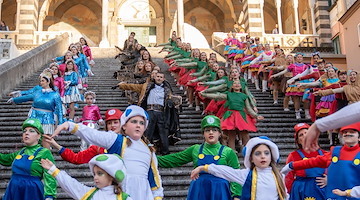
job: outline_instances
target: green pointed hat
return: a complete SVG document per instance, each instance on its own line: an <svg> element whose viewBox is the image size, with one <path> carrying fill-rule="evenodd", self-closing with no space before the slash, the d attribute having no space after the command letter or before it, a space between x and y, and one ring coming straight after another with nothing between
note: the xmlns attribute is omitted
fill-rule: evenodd
<svg viewBox="0 0 360 200"><path fill-rule="evenodd" d="M30 119L25 120L23 124L22 125L22 130L23 130L28 127L32 127L37 129L41 134L45 134L44 133L41 122L37 119L33 118L28 118Z"/></svg>
<svg viewBox="0 0 360 200"><path fill-rule="evenodd" d="M221 129L220 120L218 117L211 115L207 115L209 116L204 117L201 122L201 129L203 130L207 127L216 127L220 129Z"/></svg>

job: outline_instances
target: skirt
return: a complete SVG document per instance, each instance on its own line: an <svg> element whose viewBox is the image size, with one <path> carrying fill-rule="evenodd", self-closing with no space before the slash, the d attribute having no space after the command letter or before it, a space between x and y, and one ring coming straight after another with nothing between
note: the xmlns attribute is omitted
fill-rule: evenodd
<svg viewBox="0 0 360 200"><path fill-rule="evenodd" d="M325 194L325 190L320 188L317 185L314 177L297 177L295 181L293 183L291 191L289 200L296 200L313 199L320 200L322 199L326 199Z"/></svg>
<svg viewBox="0 0 360 200"><path fill-rule="evenodd" d="M196 180L191 182L188 193L187 200L230 200L232 199L230 189L230 185L228 181L210 174L205 173L201 173L198 179Z"/></svg>
<svg viewBox="0 0 360 200"><path fill-rule="evenodd" d="M225 119L223 117L221 124L222 131L223 130L234 130L245 131L256 132L257 130L256 125L255 127L256 119L253 118L248 114L245 115L246 119L244 120L239 111L235 110L229 110L225 112L230 112L231 112L229 117ZM225 113L226 116L227 113Z"/></svg>

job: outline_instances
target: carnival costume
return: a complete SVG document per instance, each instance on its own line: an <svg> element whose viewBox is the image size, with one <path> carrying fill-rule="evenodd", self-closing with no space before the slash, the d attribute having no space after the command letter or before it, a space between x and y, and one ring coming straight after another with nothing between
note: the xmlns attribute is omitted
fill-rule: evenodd
<svg viewBox="0 0 360 200"><path fill-rule="evenodd" d="M278 182L283 180L277 180L271 167L263 168L259 168L257 167L251 168L250 157L251 152L255 145L260 144L266 144L271 150L272 156L271 154L272 159L276 162L279 158L279 152L278 147L265 136L261 136L249 140L244 149L245 153L244 164L247 169L234 169L230 167L222 165L214 165L216 164L205 165L205 171L218 177L223 178L229 181L236 182L243 186L241 199L244 200L256 199L257 200L283 200L287 198L281 194Z"/></svg>
<svg viewBox="0 0 360 200"><path fill-rule="evenodd" d="M0 164L6 166L11 166L12 172L11 178L4 195L3 200L18 200L33 199L42 200L46 198L53 199L56 197L56 187L57 185L55 179L44 170L40 164L41 159L48 159L54 162L54 159L49 149L43 147L39 144L32 146L25 146L20 150L16 152L8 154L4 154L0 153ZM23 123L22 127L23 131L26 127L31 127L35 128L42 134L44 134L40 121L36 119L28 119Z"/></svg>
<svg viewBox="0 0 360 200"><path fill-rule="evenodd" d="M89 200L133 200L129 195L124 192L117 194L114 193L114 185L110 185L99 189L100 188L86 186L70 176L64 171L60 171L54 164L48 171L48 173L55 177L62 189L74 199ZM114 178L117 182L121 183L126 175L126 169L124 165L123 161L118 155L108 154L103 154L95 157L90 160L89 165L90 171L94 177L94 166L96 165L107 173Z"/></svg>
<svg viewBox="0 0 360 200"><path fill-rule="evenodd" d="M190 162L193 162L194 167L195 167L207 164L226 165L238 169L239 165L238 158L232 149L217 142L216 144L210 144L205 142L201 145L197 144L192 146L183 151L176 153L158 157L159 166L162 167L169 168L178 167ZM200 178L191 182L187 198L187 200L227 200L235 198L235 197L240 198L241 194L241 186L236 183L230 183L223 179L204 172L205 173L200 173ZM210 115L203 118L201 125L203 131L207 127L216 127L220 129L220 119Z"/></svg>
<svg viewBox="0 0 360 200"><path fill-rule="evenodd" d="M52 134L54 131L54 124L62 124L65 120L63 117L62 102L59 93L50 88L48 89L35 90L34 92L24 96L16 97L12 99L15 104L23 103L24 102L33 101L32 106L28 114L28 118L32 118L39 119L41 123L46 134Z"/></svg>
<svg viewBox="0 0 360 200"><path fill-rule="evenodd" d="M108 153L115 153L121 156L124 160L127 171L127 175L124 181L122 182L123 190L136 200L154 200L155 197L162 199L163 195L163 191L160 174L157 168L157 159L155 153L150 151L149 147L144 142L142 139L134 140L132 138L117 134L113 132L104 132L89 128L86 126L76 124L69 122L69 131L74 132L78 136L90 143L103 147L108 150ZM147 114L144 110L137 106L132 105L127 108L121 118L121 126L125 124L128 119L135 116L142 116L146 119L145 129L148 124L148 119ZM127 146L127 140L131 140L131 145Z"/></svg>
<svg viewBox="0 0 360 200"><path fill-rule="evenodd" d="M79 78L78 73L77 73L74 71L67 71L69 72L65 72L64 80L66 84L64 98L63 102L65 103L69 103L81 101L82 99L82 97L79 91L78 86L79 82Z"/></svg>

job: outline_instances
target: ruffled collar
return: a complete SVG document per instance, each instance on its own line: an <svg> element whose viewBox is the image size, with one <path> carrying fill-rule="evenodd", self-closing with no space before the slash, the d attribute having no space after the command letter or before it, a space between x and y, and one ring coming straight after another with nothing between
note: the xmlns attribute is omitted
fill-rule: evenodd
<svg viewBox="0 0 360 200"><path fill-rule="evenodd" d="M42 89L43 94L44 93L46 92L50 92L54 91L50 88L46 89Z"/></svg>
<svg viewBox="0 0 360 200"><path fill-rule="evenodd" d="M74 72L72 71L67 71L69 72L65 72L65 75L70 75Z"/></svg>

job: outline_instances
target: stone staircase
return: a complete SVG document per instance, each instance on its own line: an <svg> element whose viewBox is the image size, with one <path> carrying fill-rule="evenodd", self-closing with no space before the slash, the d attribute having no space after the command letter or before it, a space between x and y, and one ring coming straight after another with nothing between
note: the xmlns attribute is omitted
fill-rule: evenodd
<svg viewBox="0 0 360 200"><path fill-rule="evenodd" d="M251 133L251 136L267 135L276 143L278 144L281 151L281 156L280 165L284 165L287 155L295 148L293 136L293 126L300 121L295 119L293 112L285 113L281 107L282 97L279 101L279 105L272 105L271 93L263 93L254 90L254 86L250 85L250 88L257 100L259 112L266 119L258 123L258 133ZM112 78L113 72L119 69L119 61L112 58L116 55L115 49L106 49L94 48L93 53L95 58L96 66L92 69L96 76L89 78L89 89L97 93L97 104L100 108L103 115L107 109L116 108L123 110L127 107L127 99L123 96L121 91L117 90L113 91L110 88L119 82ZM21 138L21 124L26 118L32 103L26 103L18 105L10 105L6 103L7 97L0 98L0 153L9 153L18 150L22 147ZM190 182L190 173L193 168L192 162L181 167L170 169L159 169L162 176L164 190L166 200L185 200ZM181 151L194 144L198 144L203 142L202 136L200 132L201 111L195 111L195 108L188 108L184 102L182 111L180 114L180 123L182 135L182 141L176 145L170 147L170 152L176 152ZM65 170L72 176L87 185L94 185L87 164L81 165L75 165L62 161L61 157L53 149L53 153L58 167ZM79 151L80 141L78 138L69 134L63 134L56 139L62 145L74 150L75 152ZM11 171L9 167L0 166L0 198L4 194L6 187L11 175ZM25 90L29 89L37 84L37 78L41 71L37 71L23 83L13 90ZM164 69L166 67L161 60L165 54L158 55L156 52L160 49L150 49L153 60ZM175 93L180 94L184 94L176 86L169 73L165 75L172 85ZM70 199L60 188L58 191L58 199ZM319 140L321 144L328 143L327 138L323 137ZM76 116L81 116L81 109L76 110ZM242 156L239 156L242 167ZM80 103L80 108L85 104Z"/></svg>

